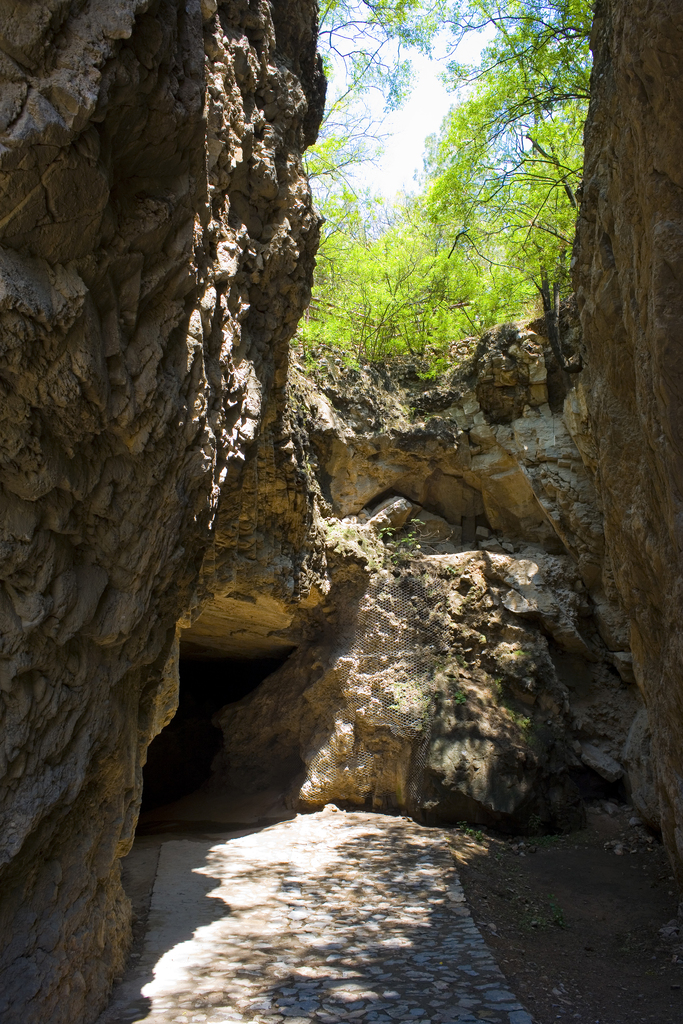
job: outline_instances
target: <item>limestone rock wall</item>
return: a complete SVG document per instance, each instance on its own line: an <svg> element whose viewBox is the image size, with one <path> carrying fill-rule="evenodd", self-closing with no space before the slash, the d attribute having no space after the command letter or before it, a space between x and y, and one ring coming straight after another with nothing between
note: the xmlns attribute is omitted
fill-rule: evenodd
<svg viewBox="0 0 683 1024"><path fill-rule="evenodd" d="M248 3L244 0L43 0L31 3L0 2L0 617L0 808L0 1017L4 1024L85 1021L95 1018L126 953L129 910L120 886L117 859L129 849L139 804L142 766L148 742L173 714L177 681L176 621L193 603L201 563L211 549L219 492L237 484L246 452L259 432L267 397L306 299L318 229L299 159L319 120L325 85L315 55L315 8L313 2Z"/></svg>
<svg viewBox="0 0 683 1024"><path fill-rule="evenodd" d="M429 383L409 364L351 370L323 357L306 370L293 361L277 422L283 451L289 452L288 475L267 474L264 453L248 479L262 479L260 502L247 490L244 547L233 578L225 556L212 584L229 598L212 597L194 626L183 633L184 643L224 646L259 642L299 648L254 694L216 714L225 740L211 787L234 787L241 792L287 785L289 802L303 809L333 801L407 810L431 821L474 820L515 828L576 825L581 819L579 787L620 783L641 794L647 773L643 761L642 702L634 682L627 634L604 546L600 508L593 481L593 455L581 393L549 391L549 350L545 338L522 325L495 330L482 340L473 358ZM259 582L249 627L249 578ZM265 593L282 618L263 618ZM253 623L260 621L265 635L255 640Z"/></svg>
<svg viewBox="0 0 683 1024"><path fill-rule="evenodd" d="M474 356L432 383L425 383L410 365L388 373L374 368L343 372L333 364L313 382L294 368L291 379L297 382L307 414L307 427L324 513L340 519L356 515L386 493L398 493L446 519L455 529L454 544L496 548L504 540L511 552L522 543L532 543L549 552L572 554L591 599L604 644L628 674L629 641L626 621L619 607L610 559L604 543L602 513L594 482L595 446L587 419L585 392L580 387L551 394L552 358L545 338L523 325L494 330L482 340Z"/></svg>
<svg viewBox="0 0 683 1024"><path fill-rule="evenodd" d="M473 550L441 555L415 552L379 565L369 558L364 592L361 565L356 565L358 579L331 588L329 616L315 641L303 646L250 696L220 711L215 719L226 737L212 786L255 792L289 782L288 801L304 810L332 802L405 810L431 822L476 821L519 831L540 826L574 827L581 823L579 791L573 777L588 765L613 782L624 774L619 761L624 740L638 707L636 699L596 653L588 652L575 587L581 580L571 557L528 552L515 556Z"/></svg>
<svg viewBox="0 0 683 1024"><path fill-rule="evenodd" d="M320 491L308 432L310 424L301 382L284 374L278 375L258 437L240 477L240 488L223 488L219 499L214 540L210 554L205 560L196 600L199 614L182 628L182 651L191 658L211 656L249 658L285 656L310 635L309 618L315 622L330 586L319 499Z"/></svg>
<svg viewBox="0 0 683 1024"><path fill-rule="evenodd" d="M585 176L575 259L575 283L584 335L583 391L589 429L594 443L595 480L604 514L605 540L615 587L628 618L635 673L647 707L631 737L629 758L639 767L639 801L651 818L659 818L681 887L683 883L683 637L680 620L683 597L682 527L683 471L683 359L680 334L683 317L683 114L683 10L675 0L604 0L597 7L592 43L595 57L591 105L586 131ZM648 735L651 731L652 753L648 755Z"/></svg>

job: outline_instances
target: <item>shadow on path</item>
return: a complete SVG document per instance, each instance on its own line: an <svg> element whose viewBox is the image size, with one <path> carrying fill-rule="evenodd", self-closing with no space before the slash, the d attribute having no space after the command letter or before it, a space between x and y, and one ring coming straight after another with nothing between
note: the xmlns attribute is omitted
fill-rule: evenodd
<svg viewBox="0 0 683 1024"><path fill-rule="evenodd" d="M137 970L120 987L100 1024L180 1022L283 1024L407 1021L470 1024L484 1020L496 1024L531 1024L531 1018L514 998L469 914L442 831L423 828L407 819L327 810L223 841L172 840L162 845L144 947Z"/></svg>

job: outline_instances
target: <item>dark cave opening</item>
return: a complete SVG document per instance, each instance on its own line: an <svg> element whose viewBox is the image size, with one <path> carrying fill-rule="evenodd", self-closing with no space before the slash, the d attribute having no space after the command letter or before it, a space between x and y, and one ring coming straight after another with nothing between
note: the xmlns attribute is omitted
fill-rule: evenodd
<svg viewBox="0 0 683 1024"><path fill-rule="evenodd" d="M587 766L583 765L579 767L568 769L568 775L577 787L580 796L583 801L593 802L601 800L613 801L617 803L625 803L629 802L627 791L623 779L619 779L613 782L607 781L594 770Z"/></svg>
<svg viewBox="0 0 683 1024"><path fill-rule="evenodd" d="M181 657L179 668L180 679L178 708L173 719L150 744L146 763L143 769L143 791L141 812L150 811L179 799L197 790L210 776L212 763L221 746L223 733L211 722L213 714L227 704L237 702L257 688L262 681L282 664L282 659L237 660L231 659L193 659Z"/></svg>

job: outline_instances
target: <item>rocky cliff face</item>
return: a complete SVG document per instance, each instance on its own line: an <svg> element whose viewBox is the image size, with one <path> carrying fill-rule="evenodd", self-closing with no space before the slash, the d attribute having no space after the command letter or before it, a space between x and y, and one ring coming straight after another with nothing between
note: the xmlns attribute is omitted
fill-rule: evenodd
<svg viewBox="0 0 683 1024"><path fill-rule="evenodd" d="M266 399L307 296L318 230L299 156L316 131L325 86L315 56L315 10L312 2L270 4L208 0L43 0L32 4L0 3L0 328L2 569L0 662L2 846L0 856L0 1016L6 1024L93 1020L125 955L130 924L117 864L131 842L139 804L141 769L148 742L174 712L177 681L176 621L191 606L202 561L210 547L221 487L229 490L260 427Z"/></svg>
<svg viewBox="0 0 683 1024"><path fill-rule="evenodd" d="M473 357L433 382L423 381L411 366L353 371L330 360L304 372L292 365L280 423L280 449L288 453L293 494L298 487L308 535L296 541L309 554L307 589L281 587L277 559L268 571L255 521L268 522L270 503L282 510L276 476L264 477L258 514L244 533L252 539L252 567L266 593L280 614L263 624L261 642L299 650L251 695L216 715L225 737L212 786L258 791L289 781L289 802L304 809L332 801L409 811L429 821L473 820L515 829L568 826L581 821L579 793L597 784L648 788L640 764L625 768L626 738L643 704L635 687L624 619L617 606L593 483L585 417L578 395L548 388L548 343L533 331L511 325L485 336ZM230 619L221 609L249 617L248 563L243 562L241 590L229 583L230 606L215 597L183 640L208 644L211 628L226 644L247 642L248 629L230 638ZM269 536L285 551L291 512Z"/></svg>
<svg viewBox="0 0 683 1024"><path fill-rule="evenodd" d="M635 673L646 707L632 733L631 756L655 779L655 788L644 786L638 798L649 803L649 815L659 821L680 882L683 886L683 687L681 683L683 640L680 623L683 588L681 509L683 496L682 369L680 326L683 319L683 173L680 156L683 149L680 84L683 67L683 11L674 0L605 0L598 6L593 39L595 65L590 112L586 132L586 166L575 265L575 282L583 327L586 369L582 375L590 433L594 440L595 481L604 514L605 541L619 598L628 617ZM648 733L652 735L652 757L648 766Z"/></svg>
<svg viewBox="0 0 683 1024"><path fill-rule="evenodd" d="M680 458L677 327L680 316L680 120L676 104L683 25L673 2L604 0L595 24L596 62L576 271L586 370L568 394L543 338L529 328L507 327L484 338L472 362L427 385L411 367L350 372L331 361L312 372L287 363L287 345L306 301L318 228L299 159L319 119L324 85L316 60L314 3L195 0L46 0L33 4L0 2L0 507L0 663L2 844L0 854L0 1017L9 1024L93 1020L125 955L130 922L116 864L132 842L147 746L175 711L179 633L187 654L261 658L296 653L250 697L218 714L226 739L212 784L260 788L287 775L290 801L305 809L333 800L409 810L429 820L495 822L511 828L562 827L580 820L580 785L626 785L644 817L662 829L683 881L680 647Z"/></svg>

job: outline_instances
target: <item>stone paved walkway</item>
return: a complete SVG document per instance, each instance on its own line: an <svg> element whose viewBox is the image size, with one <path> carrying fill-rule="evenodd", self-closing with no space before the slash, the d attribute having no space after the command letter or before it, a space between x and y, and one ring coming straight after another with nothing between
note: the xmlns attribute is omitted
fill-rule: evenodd
<svg viewBox="0 0 683 1024"><path fill-rule="evenodd" d="M336 1024L340 1022L452 1024L532 1024L532 1019L513 996L471 917L443 834L405 819L327 809L241 837L222 841L172 840L162 844L144 948L135 970L120 985L99 1024L190 1022L262 1024Z"/></svg>

